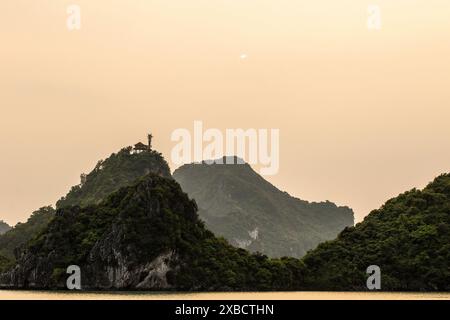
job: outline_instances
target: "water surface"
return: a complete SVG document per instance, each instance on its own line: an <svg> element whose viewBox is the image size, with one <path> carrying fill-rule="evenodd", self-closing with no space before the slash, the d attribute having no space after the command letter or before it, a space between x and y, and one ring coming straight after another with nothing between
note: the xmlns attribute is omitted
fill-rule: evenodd
<svg viewBox="0 0 450 320"><path fill-rule="evenodd" d="M46 291L22 291L0 290L0 300L102 300L450 300L450 293L430 293L378 292L246 292L218 293L196 293L148 292L68 292Z"/></svg>

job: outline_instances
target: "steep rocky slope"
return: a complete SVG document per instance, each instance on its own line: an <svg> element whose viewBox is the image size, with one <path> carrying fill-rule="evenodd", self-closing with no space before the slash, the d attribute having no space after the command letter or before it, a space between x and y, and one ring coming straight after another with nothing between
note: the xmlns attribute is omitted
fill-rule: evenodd
<svg viewBox="0 0 450 320"><path fill-rule="evenodd" d="M353 211L347 207L339 207L330 202L312 203L292 197L287 193L281 191L260 176L247 164L191 164L183 166L175 171L173 175L190 197L195 199L199 207L199 215L205 222L207 227L216 234L225 237L231 244L254 252L258 251L273 257L289 256L300 257L323 241L334 239L340 231L354 223Z"/></svg>
<svg viewBox="0 0 450 320"><path fill-rule="evenodd" d="M91 204L99 203L109 195L122 187L130 185L138 179L150 173L154 173L166 177L170 177L170 168L160 153L153 151L134 153L131 147L126 147L116 153L111 154L107 159L99 161L95 168L87 175L83 175L81 183L71 188L67 195L63 197L57 202L56 207L59 208L76 205L85 206ZM34 238L43 230L54 215L54 209L51 207L44 207L33 213L26 223L20 223L6 234L0 235L0 254L9 259L14 261L15 257L15 251L20 251L30 240Z"/></svg>
<svg viewBox="0 0 450 320"><path fill-rule="evenodd" d="M202 222L198 219L196 203L189 199L174 180L151 174L132 186L121 189L99 204L82 207L76 206L59 209L45 231L31 242L12 270L0 276L1 287L50 289L65 287L66 269L69 265L79 265L82 273L82 285L84 289L171 290L272 290L277 289L290 290L298 288L302 270L301 261L294 259L269 260L266 256L252 255L241 249L234 248L205 229Z"/></svg>
<svg viewBox="0 0 450 320"><path fill-rule="evenodd" d="M35 211L25 223L19 223L10 230L2 235L0 235L0 255L11 260L15 260L15 254L21 250L26 243L43 231L53 217L55 212L53 208L48 206Z"/></svg>

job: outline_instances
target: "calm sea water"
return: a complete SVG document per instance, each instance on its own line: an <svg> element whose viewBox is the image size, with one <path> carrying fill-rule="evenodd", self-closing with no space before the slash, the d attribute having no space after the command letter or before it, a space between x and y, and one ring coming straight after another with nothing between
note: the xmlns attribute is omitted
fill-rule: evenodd
<svg viewBox="0 0 450 320"><path fill-rule="evenodd" d="M319 300L413 300L450 300L450 293L398 293L376 292L249 292L227 293L166 293L144 292L62 292L40 291L18 291L0 290L0 300L101 300Z"/></svg>

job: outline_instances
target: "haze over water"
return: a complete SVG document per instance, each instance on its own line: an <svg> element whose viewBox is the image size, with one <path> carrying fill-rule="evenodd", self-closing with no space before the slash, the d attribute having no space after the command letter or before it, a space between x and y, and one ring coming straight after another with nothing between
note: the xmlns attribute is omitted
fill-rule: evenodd
<svg viewBox="0 0 450 320"><path fill-rule="evenodd" d="M377 292L254 292L220 293L165 293L143 292L113 292L91 293L36 291L18 291L0 290L0 300L74 300L168 300L450 300L450 293L429 293Z"/></svg>

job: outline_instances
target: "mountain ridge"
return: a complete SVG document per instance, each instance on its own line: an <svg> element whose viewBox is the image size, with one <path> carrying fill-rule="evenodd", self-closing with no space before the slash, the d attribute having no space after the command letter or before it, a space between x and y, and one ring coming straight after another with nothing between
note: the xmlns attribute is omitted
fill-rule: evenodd
<svg viewBox="0 0 450 320"><path fill-rule="evenodd" d="M270 259L260 254L251 254L245 250L233 247L206 229L198 217L196 203L187 196L175 180L150 174L131 186L122 188L100 203L82 208L78 206L59 209L46 230L30 243L14 267L0 275L0 287L20 289L64 289L65 269L70 264L80 264L84 281L83 289L108 290L167 290L194 291L293 290L366 291L367 266L378 265L381 271L381 291L449 291L450 269L450 174L441 175L422 190L413 189L387 201L382 207L373 211L360 223L341 232L335 240L322 243L300 260L292 258ZM4 271L1 257L0 271Z"/></svg>
<svg viewBox="0 0 450 320"><path fill-rule="evenodd" d="M249 253L244 250L232 247L225 241L214 236L198 218L196 202L189 199L175 180L150 173L131 186L121 188L99 204L82 207L76 206L59 209L45 231L28 245L14 268L0 276L0 288L39 289L65 288L65 270L70 265L79 265L82 271L82 284L84 289L107 290L113 289L136 290L204 290L209 291L226 290L269 290L276 289L291 290L298 287L303 266L299 260L288 258L271 260L262 255Z"/></svg>
<svg viewBox="0 0 450 320"><path fill-rule="evenodd" d="M34 211L25 223L19 223L9 230L0 236L0 255L9 260L14 261L18 253L25 244L37 235L43 231L48 223L52 218L55 212L55 210L50 206L46 206Z"/></svg>
<svg viewBox="0 0 450 320"><path fill-rule="evenodd" d="M170 178L170 169L162 154L154 150L149 150L145 152L136 153L130 145L113 154L104 160L100 160L91 172L86 175L81 175L81 180L80 184L72 187L67 194L59 199L55 205L57 209L69 206L77 205L84 206L99 203L112 193L132 183L147 174L152 172L159 175ZM0 255L9 260L14 262L19 251L31 240L37 236L47 225L54 215L55 211L52 206L47 206L35 211L25 223L20 223L6 233L0 236Z"/></svg>
<svg viewBox="0 0 450 320"><path fill-rule="evenodd" d="M422 190L413 189L387 201L380 208L373 211L354 227L347 228L334 240L320 244L315 250L311 250L302 260L305 264L305 288L317 290L365 290L366 268L370 265L380 266L382 290L407 291L450 291L450 173L438 176Z"/></svg>
<svg viewBox="0 0 450 320"><path fill-rule="evenodd" d="M133 172L117 176L112 193L108 194L110 185L97 189L95 193L83 192L89 179L101 185L109 181L115 170L102 168L94 169L95 175L87 178L64 200L78 202L82 205L62 204L56 211L51 207L44 207L34 213L26 223L18 225L0 237L0 287L19 289L65 289L66 267L79 263L83 273L83 289L116 290L249 291L260 290L330 290L349 291L366 290L366 270L369 265L377 265L381 268L382 290L401 291L450 291L450 174L444 174L437 177L422 190L413 189L389 200L377 210L373 210L361 223L344 229L335 239L323 242L300 259L286 257L271 259L260 253L253 253L231 246L225 239L215 236L199 218L199 201L193 200L170 175L165 160L156 153L144 154ZM316 218L323 208L332 209L326 217L329 221L338 207L330 202L314 203L296 199L278 189L251 170L249 165L220 165L223 170L233 170L222 177L210 172L218 169L210 164L195 168L189 177L198 175L208 180L209 190L200 184L197 196L211 195L210 218L219 220L233 217L237 231L241 227L251 240L249 246L265 237L266 231L246 222L259 222L266 219L274 225L286 223L278 209L316 208L303 214L302 218ZM111 158L115 164L124 164L135 155L130 148L124 148L121 155ZM255 209L270 209L258 221L242 214ZM148 172L148 156L156 170L134 180L133 176ZM279 206L279 197L290 201ZM286 241L282 239L278 244L285 245ZM342 207L348 216L348 208ZM297 226L293 232L298 235ZM253 183L261 187L255 189Z"/></svg>
<svg viewBox="0 0 450 320"><path fill-rule="evenodd" d="M288 193L277 188L254 171L248 163L236 164L196 163L183 166L174 171L173 176L180 184L190 197L196 199L199 209L199 215L213 232L224 237L234 245L242 247L254 252L259 251L272 257L289 256L300 257L321 242L332 239L347 226L353 225L354 221L353 211L347 207L339 207L330 201L320 202L310 202L292 197ZM277 220L277 224L272 223Z"/></svg>

